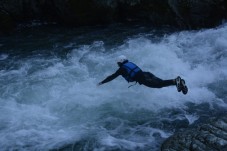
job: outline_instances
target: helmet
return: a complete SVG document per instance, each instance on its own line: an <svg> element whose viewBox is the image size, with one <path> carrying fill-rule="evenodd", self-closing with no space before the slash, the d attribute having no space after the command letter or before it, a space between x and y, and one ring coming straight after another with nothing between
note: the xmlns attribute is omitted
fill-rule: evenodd
<svg viewBox="0 0 227 151"><path fill-rule="evenodd" d="M120 55L117 59L117 63L122 63L127 60L126 56L122 55Z"/></svg>

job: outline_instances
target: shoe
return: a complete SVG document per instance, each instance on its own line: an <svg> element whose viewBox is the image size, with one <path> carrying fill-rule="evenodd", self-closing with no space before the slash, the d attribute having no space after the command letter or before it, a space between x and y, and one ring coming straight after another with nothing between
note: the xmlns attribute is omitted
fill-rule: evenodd
<svg viewBox="0 0 227 151"><path fill-rule="evenodd" d="M180 84L182 86L180 86L183 94L186 95L188 91L188 88L187 87L184 79L181 79Z"/></svg>
<svg viewBox="0 0 227 151"><path fill-rule="evenodd" d="M179 75L175 80L176 85L178 93L179 92L181 91L181 77Z"/></svg>

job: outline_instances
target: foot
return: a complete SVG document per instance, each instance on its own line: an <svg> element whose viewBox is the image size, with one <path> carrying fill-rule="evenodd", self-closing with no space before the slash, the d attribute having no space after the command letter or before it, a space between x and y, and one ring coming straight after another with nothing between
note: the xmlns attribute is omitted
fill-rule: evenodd
<svg viewBox="0 0 227 151"><path fill-rule="evenodd" d="M182 91L181 90L181 77L179 75L175 80L175 82L178 92Z"/></svg>
<svg viewBox="0 0 227 151"><path fill-rule="evenodd" d="M180 86L181 84L181 89L183 94L186 95L188 91L188 88L187 87L184 79L181 79Z"/></svg>

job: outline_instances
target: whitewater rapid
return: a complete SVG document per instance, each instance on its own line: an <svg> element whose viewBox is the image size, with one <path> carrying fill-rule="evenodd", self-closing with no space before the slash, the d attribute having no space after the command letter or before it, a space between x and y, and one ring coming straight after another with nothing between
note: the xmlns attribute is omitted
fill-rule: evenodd
<svg viewBox="0 0 227 151"><path fill-rule="evenodd" d="M126 150L158 150L162 141L173 134L177 126L173 126L177 121L182 120L190 125L200 118L199 112L189 108L188 104L198 105L203 103L211 105L207 109L212 111L213 104L226 108L227 60L227 24L213 29L194 31L177 32L157 37L152 33L138 33L123 40L121 44L107 47L108 35L104 39L100 38L84 44L79 44L73 38L69 38L64 42L43 48L34 42L27 49L25 54L23 48L27 41L20 40L20 46L11 48L6 42L2 38L0 42L0 49L8 49L0 53L0 85L0 122L0 150L46 150L63 148L68 145L72 147L87 150L109 150L113 149ZM122 54L135 63L145 71L151 72L162 79L171 79L180 76L185 79L189 89L188 95L179 94L174 86L160 89L152 89L138 84L128 89L129 84L121 77L98 87L96 84L117 70L116 58ZM59 44L61 49L68 50L63 53L56 53ZM45 40L57 37L50 34Z"/></svg>

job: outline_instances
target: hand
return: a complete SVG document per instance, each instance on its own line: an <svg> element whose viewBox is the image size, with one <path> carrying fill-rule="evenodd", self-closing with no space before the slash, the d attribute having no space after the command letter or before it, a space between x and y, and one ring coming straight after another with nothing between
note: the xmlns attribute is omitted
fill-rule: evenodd
<svg viewBox="0 0 227 151"><path fill-rule="evenodd" d="M96 85L99 86L103 84L104 83L100 82Z"/></svg>

